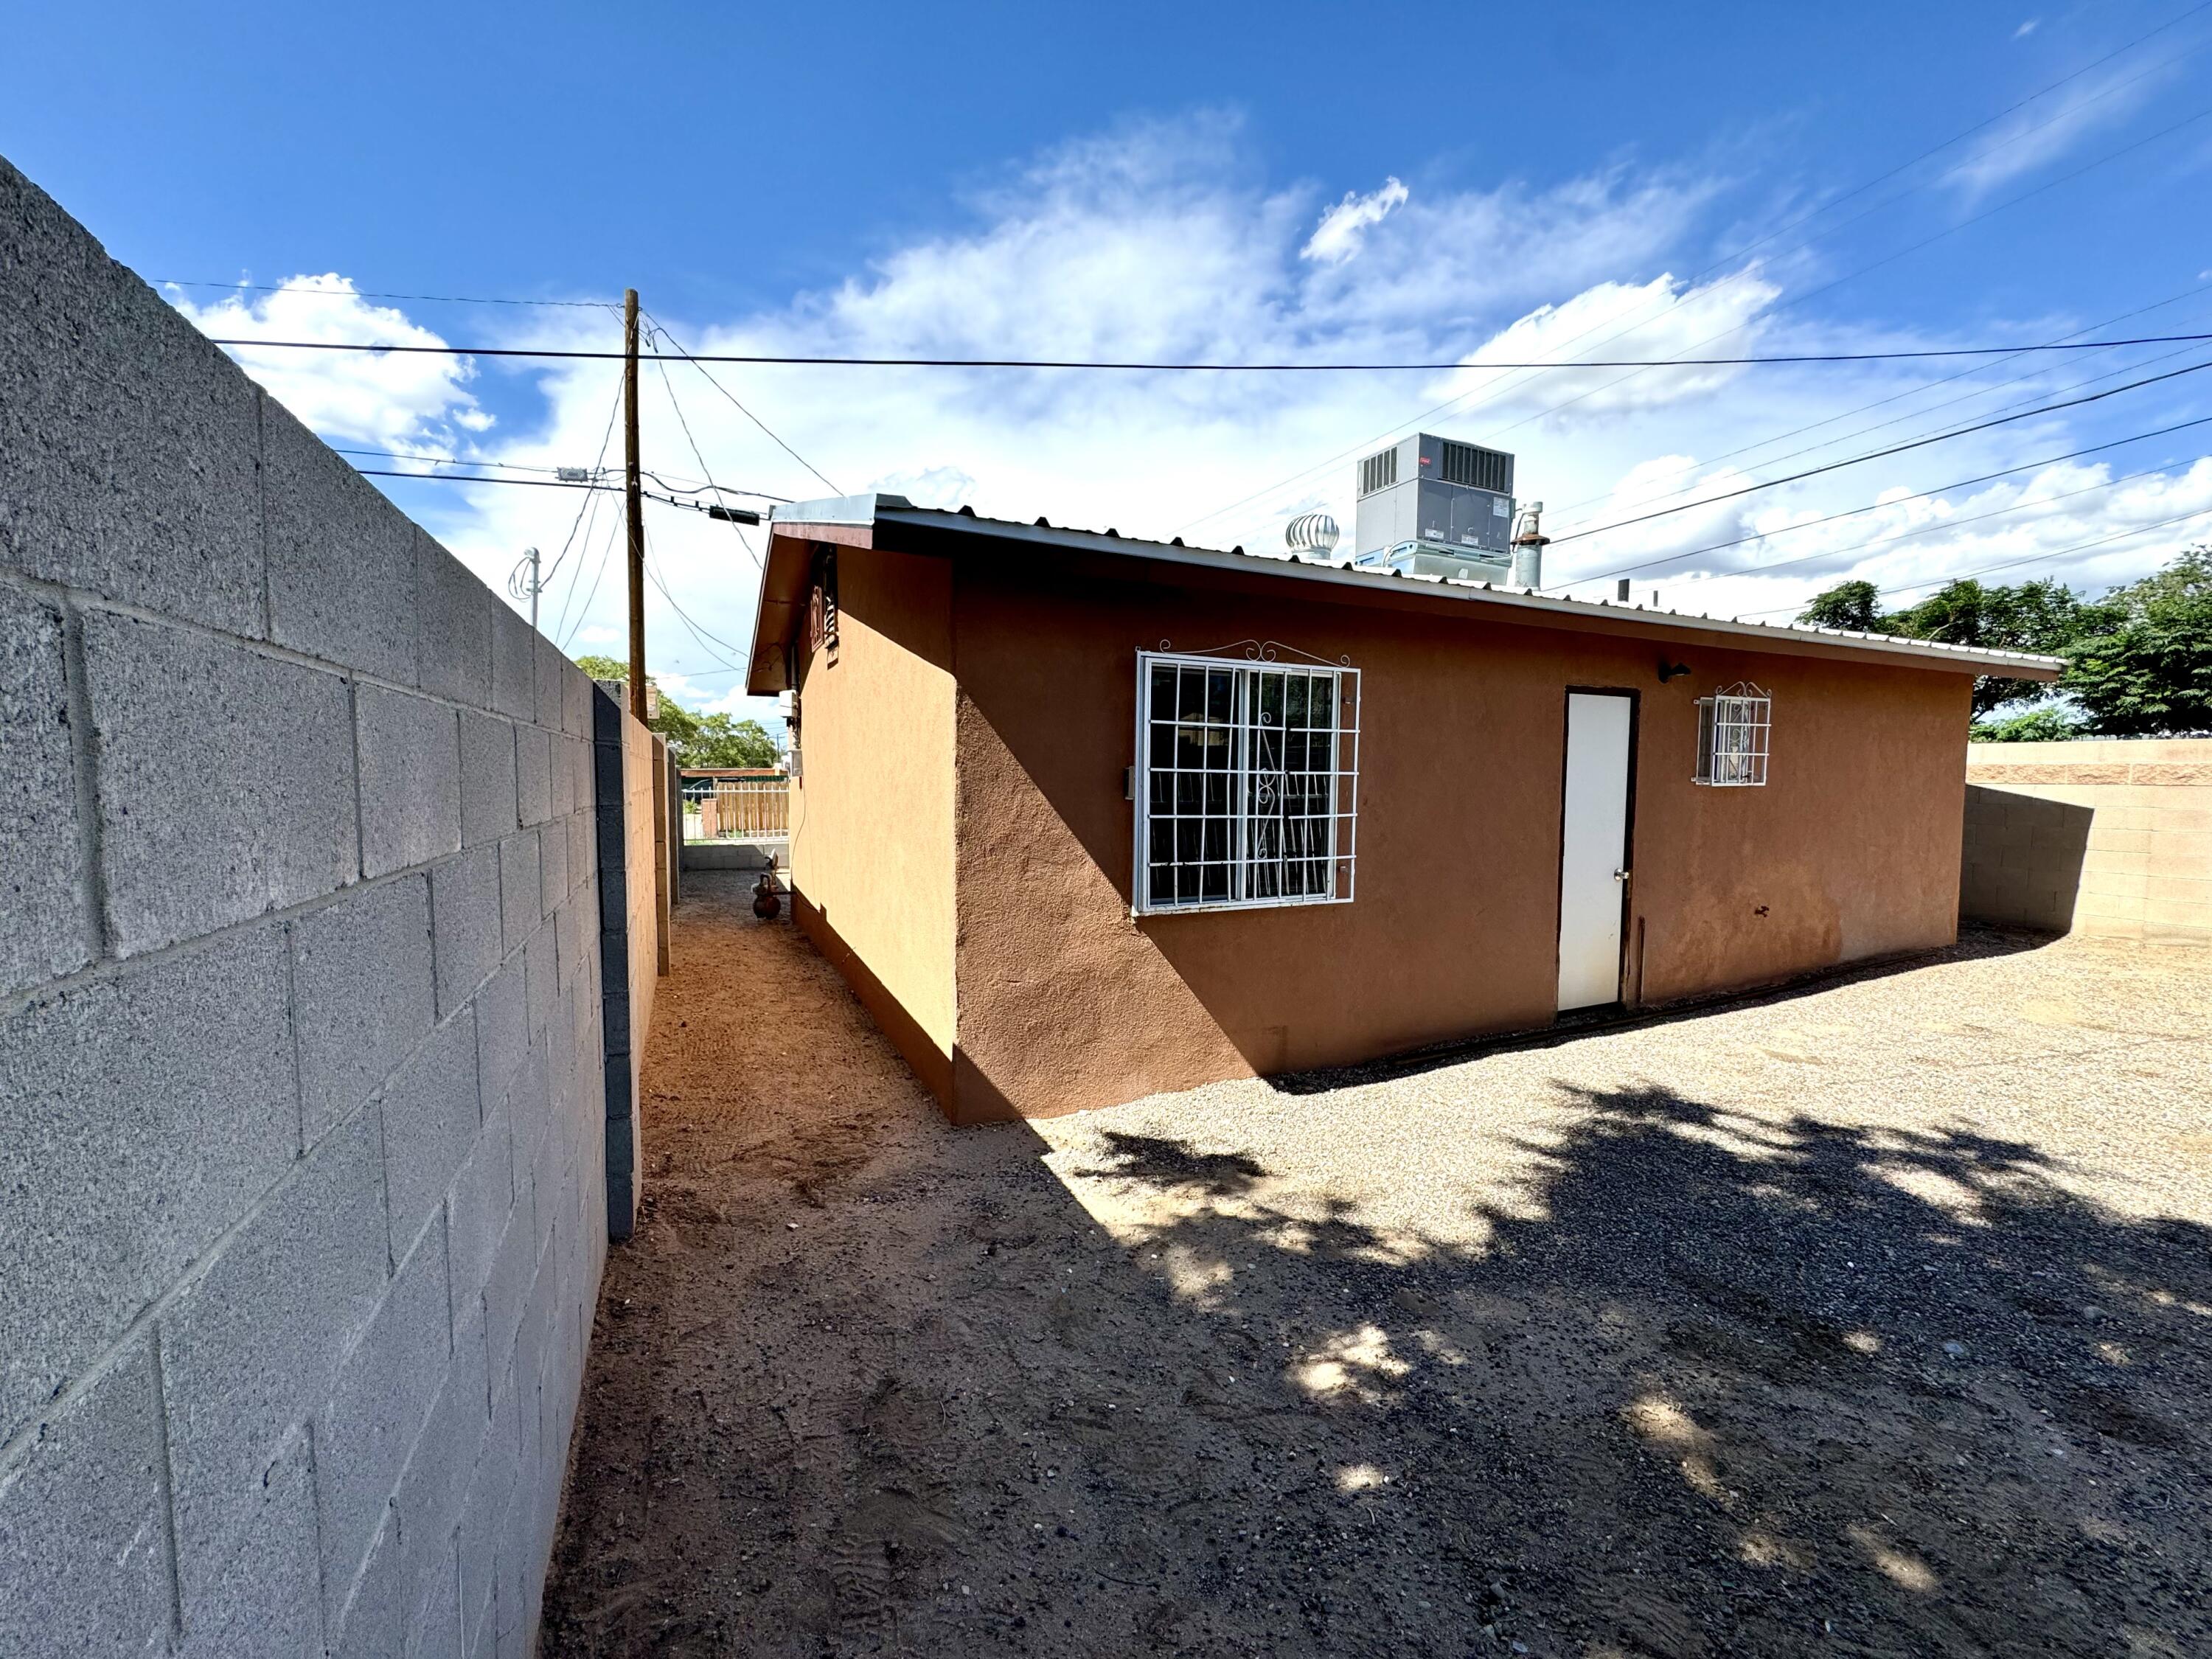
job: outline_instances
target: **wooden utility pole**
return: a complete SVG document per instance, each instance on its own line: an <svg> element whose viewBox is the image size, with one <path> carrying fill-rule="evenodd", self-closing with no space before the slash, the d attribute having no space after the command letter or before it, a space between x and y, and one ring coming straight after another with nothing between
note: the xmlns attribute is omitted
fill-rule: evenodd
<svg viewBox="0 0 2212 1659"><path fill-rule="evenodd" d="M647 720L645 633L644 629L644 556L639 425L638 293L634 288L625 291L623 415L625 441L625 486L628 544L629 647L629 689L630 712L641 724Z"/></svg>

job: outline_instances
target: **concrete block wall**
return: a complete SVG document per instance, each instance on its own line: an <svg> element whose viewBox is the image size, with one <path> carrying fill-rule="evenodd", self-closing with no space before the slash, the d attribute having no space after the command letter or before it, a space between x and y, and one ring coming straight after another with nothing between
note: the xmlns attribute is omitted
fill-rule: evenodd
<svg viewBox="0 0 2212 1659"><path fill-rule="evenodd" d="M1970 745L1960 899L1962 917L2156 944L2212 946L2212 738Z"/></svg>
<svg viewBox="0 0 2212 1659"><path fill-rule="evenodd" d="M588 683L583 675L7 164L0 161L0 751L9 762L0 823L0 1655L509 1654L531 1648L606 1243L600 973Z"/></svg>
<svg viewBox="0 0 2212 1659"><path fill-rule="evenodd" d="M650 1024L658 977L667 971L669 860L661 796L654 781L665 772L665 744L618 705L601 682L592 686L599 905L598 940L601 960L607 1225L611 1238L628 1239L635 1228L640 1190L641 1135L639 1104L644 1041Z"/></svg>

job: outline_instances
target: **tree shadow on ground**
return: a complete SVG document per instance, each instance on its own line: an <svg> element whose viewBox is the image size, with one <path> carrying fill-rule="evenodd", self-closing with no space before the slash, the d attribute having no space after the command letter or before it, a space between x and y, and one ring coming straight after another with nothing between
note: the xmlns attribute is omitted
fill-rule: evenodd
<svg viewBox="0 0 2212 1659"><path fill-rule="evenodd" d="M1559 1086L1577 1109L1561 1139L1522 1149L1536 1172L1443 1241L1383 1230L1248 1155L1101 1127L1056 1176L1028 1127L912 1132L813 1187L788 1156L762 1176L750 1151L710 1181L667 1174L661 1216L611 1268L588 1410L548 1609L547 1652L1113 1655L2194 1655L2212 1651L2204 1584L2212 1498L2202 1404L2212 1379L2212 1235L2201 1226L2118 1216L2075 1197L2034 1146L1956 1130L1917 1134L1736 1112L1656 1090L1592 1094Z"/></svg>

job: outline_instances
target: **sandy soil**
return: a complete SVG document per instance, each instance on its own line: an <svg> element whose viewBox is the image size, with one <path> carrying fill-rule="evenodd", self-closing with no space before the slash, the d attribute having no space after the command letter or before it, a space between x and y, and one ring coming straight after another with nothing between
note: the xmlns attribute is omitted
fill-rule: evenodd
<svg viewBox="0 0 2212 1659"><path fill-rule="evenodd" d="M803 938L750 917L741 878L690 882L646 1071L647 1218L609 1264L542 1644L546 1654L2201 1655L2212 1652L2212 961L2181 955L1980 935L1941 962L1638 1028L1280 1085L1231 1084L1048 1123L953 1132Z"/></svg>

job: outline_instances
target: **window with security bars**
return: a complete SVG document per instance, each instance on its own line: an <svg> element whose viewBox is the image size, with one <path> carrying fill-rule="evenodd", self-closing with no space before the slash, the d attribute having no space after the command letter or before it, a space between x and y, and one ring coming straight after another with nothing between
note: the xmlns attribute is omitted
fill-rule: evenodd
<svg viewBox="0 0 2212 1659"><path fill-rule="evenodd" d="M1139 653L1135 887L1137 913L1351 902L1354 889L1360 675L1354 669Z"/></svg>
<svg viewBox="0 0 2212 1659"><path fill-rule="evenodd" d="M1771 697L1756 686L1745 682L1698 702L1698 747L1695 783L1714 787L1761 787L1766 783L1771 721Z"/></svg>

